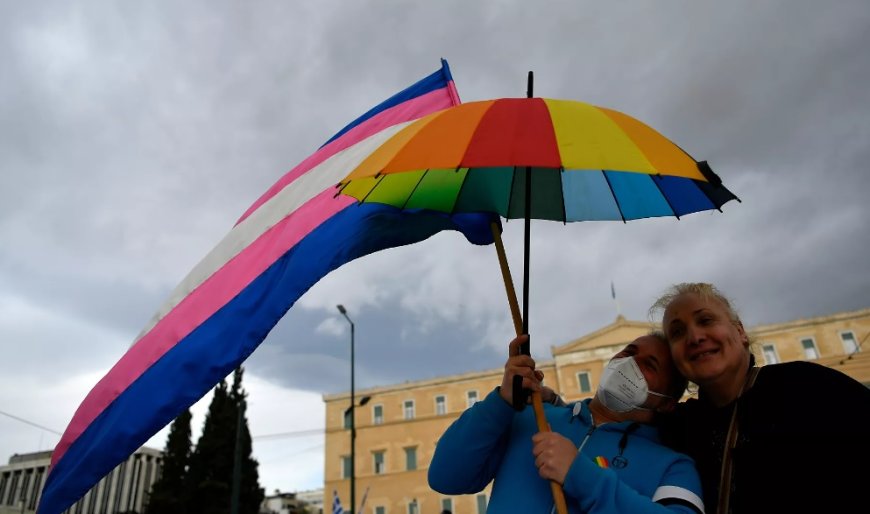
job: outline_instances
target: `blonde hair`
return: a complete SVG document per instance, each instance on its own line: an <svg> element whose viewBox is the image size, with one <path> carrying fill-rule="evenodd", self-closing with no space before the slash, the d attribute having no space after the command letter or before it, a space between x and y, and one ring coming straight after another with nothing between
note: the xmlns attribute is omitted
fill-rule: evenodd
<svg viewBox="0 0 870 514"><path fill-rule="evenodd" d="M652 304L648 312L650 321L654 322L655 316L658 312L662 311L662 318L660 322L663 328L665 311L670 304L680 296L684 294L694 294L705 300L716 299L724 306L732 322L739 325L743 329L747 339L745 348L750 358L750 365L755 367L757 360L755 355L756 341L745 330L742 320L729 299L715 286L709 283L681 283L672 286ZM693 389L690 384L689 389Z"/></svg>
<svg viewBox="0 0 870 514"><path fill-rule="evenodd" d="M726 309L731 320L742 325L742 321L728 298L717 288L713 285L708 283L681 283L672 286L661 296L656 300L650 308L648 315L652 321L660 310L664 315L664 312L671 303L677 298L685 294L695 294L703 299L707 300L713 298L719 301Z"/></svg>

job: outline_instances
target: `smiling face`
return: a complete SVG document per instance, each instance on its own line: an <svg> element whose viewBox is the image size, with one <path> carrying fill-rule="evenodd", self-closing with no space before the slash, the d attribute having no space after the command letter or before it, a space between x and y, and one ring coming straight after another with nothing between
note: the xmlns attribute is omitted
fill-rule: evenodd
<svg viewBox="0 0 870 514"><path fill-rule="evenodd" d="M674 362L681 373L704 389L716 389L730 397L737 395L749 362L748 339L741 322L724 303L714 296L701 295L691 292L686 292L675 297L666 307L663 320L663 329L669 341Z"/></svg>

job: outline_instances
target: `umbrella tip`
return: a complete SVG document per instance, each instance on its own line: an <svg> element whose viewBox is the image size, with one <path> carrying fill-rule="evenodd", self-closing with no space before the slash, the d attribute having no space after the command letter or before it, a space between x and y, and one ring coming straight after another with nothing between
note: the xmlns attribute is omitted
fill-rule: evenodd
<svg viewBox="0 0 870 514"><path fill-rule="evenodd" d="M527 90L527 98L532 98L533 96L533 86L534 78L533 71L530 70L528 73Z"/></svg>

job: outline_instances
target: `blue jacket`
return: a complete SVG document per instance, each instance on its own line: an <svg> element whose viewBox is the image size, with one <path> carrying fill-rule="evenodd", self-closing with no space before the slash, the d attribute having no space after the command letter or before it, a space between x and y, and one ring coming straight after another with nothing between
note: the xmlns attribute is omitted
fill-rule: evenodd
<svg viewBox="0 0 870 514"><path fill-rule="evenodd" d="M703 512L702 496L698 474L691 459L660 444L655 426L626 422L593 426L587 400L561 408L545 404L544 410L551 429L571 439L581 450L568 471L563 487L569 511L573 513L692 513ZM549 481L541 478L534 463L531 438L538 430L533 409L527 408L519 413L503 400L496 389L461 415L446 431L438 442L428 474L430 487L443 494L453 495L478 493L495 479L487 511L491 514L512 513L549 514L554 506Z"/></svg>

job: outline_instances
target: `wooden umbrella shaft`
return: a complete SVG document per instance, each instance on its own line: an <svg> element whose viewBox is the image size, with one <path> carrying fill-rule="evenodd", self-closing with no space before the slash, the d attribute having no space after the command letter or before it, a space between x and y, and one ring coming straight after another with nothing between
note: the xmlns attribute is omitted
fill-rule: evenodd
<svg viewBox="0 0 870 514"><path fill-rule="evenodd" d="M520 312L507 261L506 255L501 237L501 230L497 223L493 222L491 227L505 286L509 304L517 336L522 335L525 327ZM550 429L545 416L541 394L535 390L531 396L538 432L548 432ZM551 480L550 485L556 508L557 514L568 514L567 505L561 485L557 482Z"/></svg>

